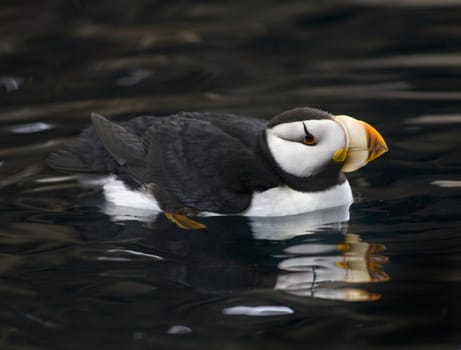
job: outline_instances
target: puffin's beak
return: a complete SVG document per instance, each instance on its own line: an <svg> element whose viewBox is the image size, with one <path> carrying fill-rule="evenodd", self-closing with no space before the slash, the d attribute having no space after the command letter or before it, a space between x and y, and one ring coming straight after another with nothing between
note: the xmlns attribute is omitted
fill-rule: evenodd
<svg viewBox="0 0 461 350"><path fill-rule="evenodd" d="M368 124L364 122L345 115L339 115L334 117L334 119L344 130L346 138L346 148L345 153L337 159L344 161L342 168L342 172L351 172L357 170L389 150L383 138L377 130Z"/></svg>

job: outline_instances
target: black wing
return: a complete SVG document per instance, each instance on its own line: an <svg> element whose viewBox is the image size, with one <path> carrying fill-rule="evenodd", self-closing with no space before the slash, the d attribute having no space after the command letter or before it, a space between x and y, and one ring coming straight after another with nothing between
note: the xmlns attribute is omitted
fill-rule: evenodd
<svg viewBox="0 0 461 350"><path fill-rule="evenodd" d="M211 121L179 115L167 117L148 119L150 127L144 127L144 133L130 125L122 125L116 124L99 115L92 115L93 128L87 129L82 135L80 142L52 155L48 161L50 165L59 170L70 171L108 171L117 174L129 185L148 188L153 192L163 210L175 212L187 209L225 213L237 213L246 209L250 203L253 192L266 190L279 184L279 178L266 167L265 163L255 155L255 146L248 142L249 135L245 136L245 141L239 139L235 132L228 132ZM259 136L255 131L254 138Z"/></svg>
<svg viewBox="0 0 461 350"><path fill-rule="evenodd" d="M92 113L93 126L83 130L78 141L68 144L62 149L52 153L47 159L48 165L59 171L71 173L113 173L118 175L124 169L120 167L120 163L126 163L122 160L116 161L118 157L124 155L131 160L135 154L137 158L144 158L139 155L144 153L142 143L142 136L147 128L152 124L156 117L146 116L137 117L120 125L113 123L96 113ZM121 144L117 141L121 139L125 142ZM117 150L118 145L121 148Z"/></svg>
<svg viewBox="0 0 461 350"><path fill-rule="evenodd" d="M144 138L146 157L147 178L152 181L154 190L159 188L172 195L185 206L202 211L208 211L224 213L237 213L246 209L250 204L252 193L257 190L261 191L277 185L277 179L263 165L252 150L235 138L206 120L188 119L176 117L156 121L146 132Z"/></svg>

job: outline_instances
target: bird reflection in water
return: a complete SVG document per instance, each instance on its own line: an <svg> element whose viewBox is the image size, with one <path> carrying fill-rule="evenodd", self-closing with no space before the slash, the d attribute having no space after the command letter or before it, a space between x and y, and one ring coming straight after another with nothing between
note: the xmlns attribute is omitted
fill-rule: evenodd
<svg viewBox="0 0 461 350"><path fill-rule="evenodd" d="M381 299L381 294L370 292L354 285L389 281L389 275L382 269L387 262L387 257L381 254L385 249L384 244L364 242L359 235L348 232L346 223L349 219L349 206L343 206L290 217L266 218L251 218L252 235L257 239L284 240L289 243L278 256L283 257L278 264L279 273L276 279L274 289L293 295L329 299L351 301L375 301ZM330 241L332 235L326 234L333 231L341 234L342 242L334 243ZM312 240L301 242L293 238L304 236Z"/></svg>
<svg viewBox="0 0 461 350"><path fill-rule="evenodd" d="M344 243L339 244L335 247L312 244L303 244L291 246L284 251L292 256L279 263L280 273L274 288L293 295L350 301L375 301L380 299L382 295L357 288L345 287L344 284L358 284L389 281L389 277L383 270L383 265L387 262L387 258L380 254L386 247L381 244L363 242L357 234L346 233L344 237Z"/></svg>
<svg viewBox="0 0 461 350"><path fill-rule="evenodd" d="M102 256L124 258L127 262L124 269L139 268L128 263L133 257L133 252L149 256L161 257L162 265L153 264L151 278L179 282L200 291L211 293L230 293L260 290L273 290L293 296L350 301L376 301L382 297L379 293L367 291L371 283L388 281L389 277L384 270L387 260L383 253L386 247L382 244L367 242L361 239L359 235L348 232L349 206L339 207L295 216L275 217L197 217L198 221L207 227L202 230L183 230L160 214L148 212L143 216L141 212L131 213L109 212L105 206L100 209L109 216L95 216L94 220L75 222L75 228L89 241L104 241L108 239L112 242L106 251L98 252ZM114 244L119 238L120 242L114 251ZM132 246L122 242L138 242Z"/></svg>
<svg viewBox="0 0 461 350"><path fill-rule="evenodd" d="M364 242L359 235L347 232L347 222L349 218L349 205L295 216L275 217L201 217L196 219L207 227L203 230L182 230L161 215L147 218L150 233L146 236L141 245L168 257L182 256L181 281L201 290L214 291L265 290L270 289L296 296L349 301L375 301L381 298L380 294L367 291L364 286L370 283L389 281L389 277L383 269L388 259L381 254L385 249L384 244ZM171 273L168 278L175 278ZM117 216L116 221L122 218Z"/></svg>

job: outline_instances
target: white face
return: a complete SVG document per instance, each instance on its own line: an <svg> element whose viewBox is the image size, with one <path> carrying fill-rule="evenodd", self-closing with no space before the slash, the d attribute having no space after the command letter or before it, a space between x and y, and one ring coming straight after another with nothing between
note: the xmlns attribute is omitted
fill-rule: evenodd
<svg viewBox="0 0 461 350"><path fill-rule="evenodd" d="M310 120L287 123L280 124L266 130L266 136L269 149L274 159L281 169L290 174L300 177L305 177L317 174L326 165L332 161L333 156L338 149L346 149L346 140L344 132L340 125L332 120L323 119L319 120ZM308 145L303 142L306 135L306 131L315 138L315 144Z"/></svg>

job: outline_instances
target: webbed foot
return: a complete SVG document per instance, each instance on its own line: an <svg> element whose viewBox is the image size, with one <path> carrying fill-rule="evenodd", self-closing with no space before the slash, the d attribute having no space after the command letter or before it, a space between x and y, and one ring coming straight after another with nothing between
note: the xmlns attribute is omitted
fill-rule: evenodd
<svg viewBox="0 0 461 350"><path fill-rule="evenodd" d="M170 221L177 225L179 228L184 229L189 229L194 230L205 229L206 227L205 225L194 220L193 220L185 215L166 212L164 212L165 217Z"/></svg>

